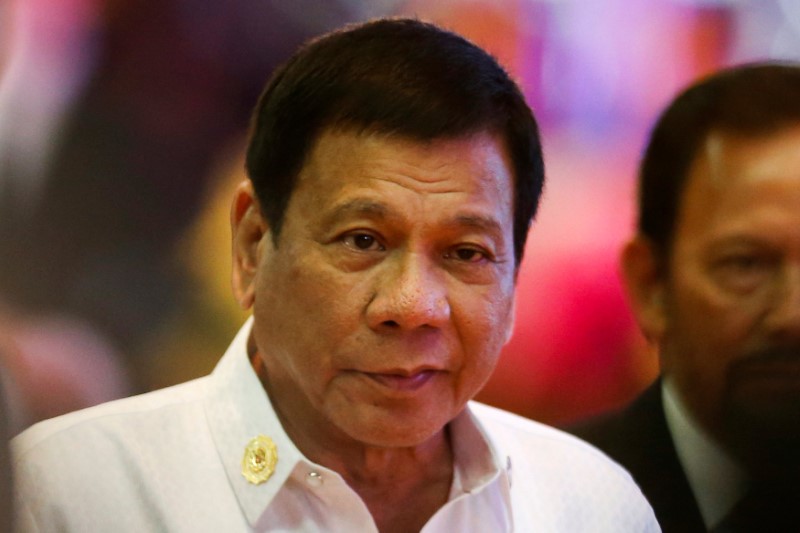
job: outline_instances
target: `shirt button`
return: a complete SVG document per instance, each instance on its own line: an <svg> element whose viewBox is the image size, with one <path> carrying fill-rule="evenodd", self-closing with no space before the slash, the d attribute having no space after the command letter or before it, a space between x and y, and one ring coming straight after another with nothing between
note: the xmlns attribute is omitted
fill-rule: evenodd
<svg viewBox="0 0 800 533"><path fill-rule="evenodd" d="M323 483L323 479L321 474L315 471L312 471L307 474L307 480L308 484L315 487L320 487Z"/></svg>

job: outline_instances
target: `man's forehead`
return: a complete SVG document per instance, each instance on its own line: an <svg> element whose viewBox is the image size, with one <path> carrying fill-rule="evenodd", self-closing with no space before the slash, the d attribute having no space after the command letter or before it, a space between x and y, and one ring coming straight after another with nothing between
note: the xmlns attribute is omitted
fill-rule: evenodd
<svg viewBox="0 0 800 533"><path fill-rule="evenodd" d="M703 143L695 160L704 162L707 168L707 176L711 183L717 186L725 185L733 178L745 178L753 180L775 177L778 173L800 161L800 121L767 132L750 134L719 130L711 131Z"/></svg>
<svg viewBox="0 0 800 533"><path fill-rule="evenodd" d="M405 219L407 213L402 207L394 204L387 199L368 196L356 196L331 205L329 212L326 216L326 223L333 224L337 221L361 217L370 219L391 221ZM443 227L469 229L499 236L510 229L510 223L501 221L501 214L498 210L484 209L463 205L459 205L452 209L437 212L438 224ZM415 222L415 219L407 222Z"/></svg>
<svg viewBox="0 0 800 533"><path fill-rule="evenodd" d="M800 127L763 135L746 135L727 132L713 132L705 141L689 173L682 197L678 220L680 235L742 233L746 228L751 233L759 229L775 226L773 219L784 211L794 209L800 199Z"/></svg>
<svg viewBox="0 0 800 533"><path fill-rule="evenodd" d="M442 146L464 143L473 143L477 140L484 140L492 142L507 159L511 160L507 137L505 133L491 128L468 131L458 134L429 137L421 137L401 132L384 130L377 126L371 127L360 127L344 124L346 125L333 125L322 128L309 144L308 152L306 156L306 163L318 149L332 139L343 139L355 141L360 145L393 144L399 146L414 147L432 152L441 151Z"/></svg>
<svg viewBox="0 0 800 533"><path fill-rule="evenodd" d="M324 181L337 188L359 187L367 179L396 180L398 185L422 186L433 192L446 192L453 187L494 190L504 195L514 195L514 167L502 137L487 132L461 137L444 137L427 140L396 135L330 130L316 140L298 173L298 186L319 186Z"/></svg>

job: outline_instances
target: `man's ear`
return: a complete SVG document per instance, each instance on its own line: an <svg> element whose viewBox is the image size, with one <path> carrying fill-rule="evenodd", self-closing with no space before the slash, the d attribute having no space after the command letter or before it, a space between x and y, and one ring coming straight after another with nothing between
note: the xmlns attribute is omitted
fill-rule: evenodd
<svg viewBox="0 0 800 533"><path fill-rule="evenodd" d="M512 298L510 313L510 317L506 329L505 334L504 345L508 344L512 337L514 332L515 321L516 315L516 299L515 294Z"/></svg>
<svg viewBox="0 0 800 533"><path fill-rule="evenodd" d="M624 245L621 256L621 262L624 285L636 319L645 337L652 342L656 342L661 339L667 326L667 317L665 300L666 282L664 269L660 262L658 251L651 241L640 235L638 235Z"/></svg>
<svg viewBox="0 0 800 533"><path fill-rule="evenodd" d="M261 244L264 239L269 239L269 228L263 217L250 180L246 179L238 185L233 197L230 216L232 233L232 285L234 296L241 307L246 310L253 305L255 296L255 282L262 248Z"/></svg>

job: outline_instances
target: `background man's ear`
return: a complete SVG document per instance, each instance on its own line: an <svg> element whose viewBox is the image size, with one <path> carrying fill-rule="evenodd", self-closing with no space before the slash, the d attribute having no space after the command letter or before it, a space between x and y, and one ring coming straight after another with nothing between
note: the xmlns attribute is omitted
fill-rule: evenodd
<svg viewBox="0 0 800 533"><path fill-rule="evenodd" d="M627 242L622 251L621 260L623 279L628 298L639 326L647 339L652 342L656 342L662 338L667 325L667 318L665 302L666 281L662 266L659 261L658 251L650 240L638 234L632 241Z"/></svg>
<svg viewBox="0 0 800 533"><path fill-rule="evenodd" d="M261 243L264 238L269 238L269 229L262 215L251 183L248 179L241 182L237 187L233 197L230 216L232 235L232 285L234 296L241 307L246 310L253 305L255 294L255 282L259 264L261 251Z"/></svg>

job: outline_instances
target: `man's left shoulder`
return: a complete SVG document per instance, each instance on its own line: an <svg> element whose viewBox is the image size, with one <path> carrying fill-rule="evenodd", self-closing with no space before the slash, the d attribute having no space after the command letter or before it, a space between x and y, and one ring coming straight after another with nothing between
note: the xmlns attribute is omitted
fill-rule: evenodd
<svg viewBox="0 0 800 533"><path fill-rule="evenodd" d="M534 455L552 454L551 458L577 459L609 465L624 472L619 466L608 458L604 453L585 441L559 429L498 408L477 402L471 402L470 409L495 443L500 445L504 452L511 454L518 452L530 452L533 446L539 453Z"/></svg>
<svg viewBox="0 0 800 533"><path fill-rule="evenodd" d="M471 402L470 409L499 453L507 456L513 465L516 478L534 479L541 480L552 477L554 482L568 490L575 490L575 484L591 490L592 484L615 485L627 492L629 488L639 494L638 488L626 470L593 445L559 429L486 404Z"/></svg>
<svg viewBox="0 0 800 533"><path fill-rule="evenodd" d="M521 523L547 523L559 530L584 531L660 531L651 508L628 472L598 449L574 436L555 428L488 405L472 402L469 408L498 453L508 464L511 494L517 520Z"/></svg>

